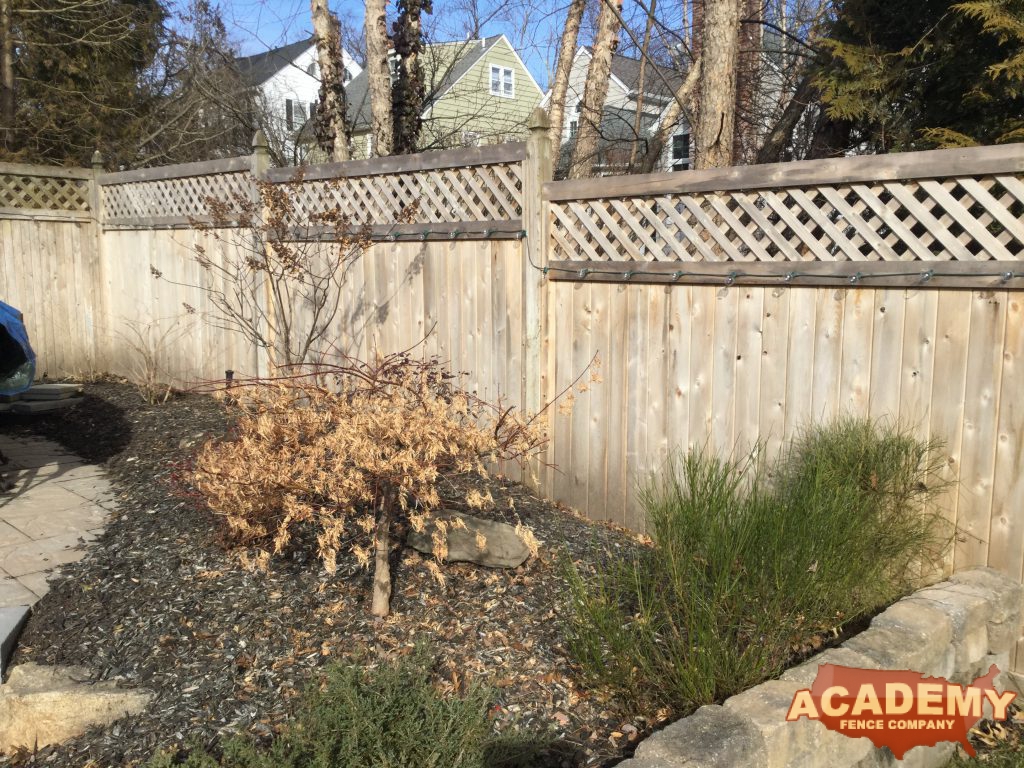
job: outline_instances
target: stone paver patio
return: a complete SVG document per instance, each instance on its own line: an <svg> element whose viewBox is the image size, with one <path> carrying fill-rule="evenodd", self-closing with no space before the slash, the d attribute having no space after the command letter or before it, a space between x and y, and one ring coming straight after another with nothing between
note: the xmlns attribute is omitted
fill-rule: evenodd
<svg viewBox="0 0 1024 768"><path fill-rule="evenodd" d="M85 553L81 542L93 539L101 530L107 518L114 509L114 495L102 468L85 463L53 442L32 438L16 438L0 435L0 450L11 462L0 470L15 484L12 490L0 493L0 607L32 605L48 591L48 573L61 565L81 559Z"/></svg>

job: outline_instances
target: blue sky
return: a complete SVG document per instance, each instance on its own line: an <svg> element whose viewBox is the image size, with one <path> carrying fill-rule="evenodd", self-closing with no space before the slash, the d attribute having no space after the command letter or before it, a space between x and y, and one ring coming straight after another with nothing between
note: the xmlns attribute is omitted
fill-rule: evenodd
<svg viewBox="0 0 1024 768"><path fill-rule="evenodd" d="M512 12L507 3L500 0L477 0L483 15L496 15L482 27L487 36L504 33L508 36L541 86L545 88L555 55L554 40L565 9L562 2L525 3ZM219 0L229 33L240 46L244 55L294 41L311 32L309 0ZM455 10L463 0L435 0L435 11L427 23L434 26L432 36L436 39L460 39L466 15ZM363 3L356 0L333 0L330 7L341 16L361 26L364 13ZM395 6L389 1L389 11Z"/></svg>

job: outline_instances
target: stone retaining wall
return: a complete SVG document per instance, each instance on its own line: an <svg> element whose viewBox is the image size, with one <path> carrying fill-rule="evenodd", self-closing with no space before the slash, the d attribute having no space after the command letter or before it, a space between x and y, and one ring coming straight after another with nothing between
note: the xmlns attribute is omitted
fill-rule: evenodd
<svg viewBox="0 0 1024 768"><path fill-rule="evenodd" d="M622 768L875 768L898 765L916 768L939 768L947 764L956 746L950 743L912 749L901 762L895 760L889 750L876 748L867 738L854 739L829 730L819 722L802 719L791 724L784 721L796 691L810 687L822 663L877 669L907 669L965 684L986 672L994 662L1003 673L997 680L997 688L1021 690L1021 678L1008 673L1011 652L1021 634L1021 620L1024 615L1024 586L989 568L979 568L956 573L949 580L923 589L901 600L876 617L866 631L784 673L780 679L769 681L731 698L722 705L703 706L692 715L672 724L640 743L634 758L620 764Z"/></svg>

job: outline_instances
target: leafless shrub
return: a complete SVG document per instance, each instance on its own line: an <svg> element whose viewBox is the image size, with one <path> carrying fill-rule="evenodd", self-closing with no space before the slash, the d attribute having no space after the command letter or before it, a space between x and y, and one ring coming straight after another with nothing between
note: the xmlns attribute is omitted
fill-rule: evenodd
<svg viewBox="0 0 1024 768"><path fill-rule="evenodd" d="M126 332L117 334L133 354L127 378L138 390L143 399L150 405L164 404L169 400L173 392L172 376L167 361L170 347L181 338L189 329L178 320L159 319L148 322L125 320Z"/></svg>

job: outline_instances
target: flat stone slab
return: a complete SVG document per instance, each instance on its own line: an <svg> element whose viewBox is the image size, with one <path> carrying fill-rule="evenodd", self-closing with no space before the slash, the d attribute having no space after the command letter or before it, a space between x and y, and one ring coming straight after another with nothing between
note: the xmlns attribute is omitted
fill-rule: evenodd
<svg viewBox="0 0 1024 768"><path fill-rule="evenodd" d="M48 591L48 578L53 570L61 565L79 560L85 555L84 545L96 537L116 508L115 496L103 467L87 464L55 443L42 439L0 436L0 450L10 461L3 469L5 475L13 484L13 489L0 494L0 608L32 605Z"/></svg>
<svg viewBox="0 0 1024 768"><path fill-rule="evenodd" d="M106 725L122 717L142 711L153 698L149 691L124 689L109 681L92 682L89 670L76 667L48 667L26 662L12 669L7 683L0 687L0 750L7 751L21 747L30 749L61 742L83 733L91 727Z"/></svg>
<svg viewBox="0 0 1024 768"><path fill-rule="evenodd" d="M11 404L10 411L18 415L28 415L45 412L53 411L72 406L80 402L84 398L71 398L67 399L23 400Z"/></svg>
<svg viewBox="0 0 1024 768"><path fill-rule="evenodd" d="M82 394L83 390L82 386L77 384L38 384L33 386L21 394L21 400L26 401L68 399Z"/></svg>

